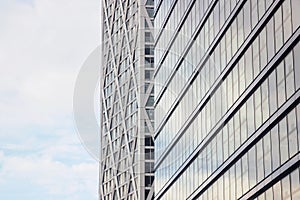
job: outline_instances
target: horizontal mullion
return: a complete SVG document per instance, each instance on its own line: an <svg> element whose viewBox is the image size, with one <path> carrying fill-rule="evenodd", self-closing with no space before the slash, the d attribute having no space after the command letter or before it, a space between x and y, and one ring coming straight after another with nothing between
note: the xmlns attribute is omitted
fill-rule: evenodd
<svg viewBox="0 0 300 200"><path fill-rule="evenodd" d="M179 177L190 164L196 159L199 154L207 145L216 134L220 130L221 130L223 125L227 123L239 109L253 93L269 75L285 57L299 41L300 37L300 29L298 28L297 30L279 51L273 58L269 63L260 73L256 78L246 90L227 112L217 124L203 140L188 158L181 166L167 183L163 188L167 188L160 191L164 193ZM164 155L160 157L156 164L155 169L157 169L163 160L172 149L168 149L168 151L164 152ZM300 101L300 92L299 90L283 105L285 105L292 101L291 98L297 99L293 102ZM189 123L184 130L180 130L179 134L180 136L186 131L188 127L191 123ZM199 111L201 107L199 104L194 113ZM176 144L172 144L172 146L167 147L171 148ZM159 193L158 193L159 196L164 195ZM271 116L279 116L274 114ZM279 110L275 113L280 112ZM211 95L209 93L208 97ZM283 106L282 105L281 110Z"/></svg>
<svg viewBox="0 0 300 200"><path fill-rule="evenodd" d="M222 38L226 33L232 22L238 14L239 12L242 8L246 0L243 0L237 5L228 20L227 20L217 36L215 40L207 51L203 58L199 63L189 79L179 94L177 98L165 116L157 127L156 131L155 132L155 138L157 137L171 115L174 111L181 100L192 84L195 79L206 63L209 59L209 58L216 47L220 42ZM170 84L171 80L175 75L176 70L177 72L178 65L177 68L173 73L172 73L170 78L168 79L167 84L159 95L159 99L155 100L154 106L156 106L161 97L169 84ZM242 45L239 50L236 54L242 49L243 49L243 45ZM231 61L236 59L238 58L233 57ZM197 30L198 34L200 33L200 30ZM247 43L247 38L244 43L244 44ZM224 72L227 69L225 68ZM184 58L182 58L183 62ZM254 29L253 32L255 32Z"/></svg>
<svg viewBox="0 0 300 200"><path fill-rule="evenodd" d="M280 167L277 169L262 181L256 185L247 193L242 196L239 200L255 199L257 197L268 189L269 189L275 184L300 166L300 152L298 152L298 153Z"/></svg>
<svg viewBox="0 0 300 200"><path fill-rule="evenodd" d="M170 74L163 87L159 93L155 101L154 105L155 105L159 102L167 87L168 86L175 75L175 74L184 60L190 49L203 28L214 8L219 0L216 0L210 4L200 22L194 32L191 38L188 42L182 54L176 63L174 68ZM179 24L180 24L178 28L176 30L176 34L174 35L169 43L171 45L168 45L167 50L163 55L156 68L155 69L153 76L155 77L160 69L161 69L162 63L166 57L168 51L171 46L175 41L176 38L179 33L179 31L182 27L185 21L185 20L188 16L186 15ZM192 8L191 6L190 11Z"/></svg>
<svg viewBox="0 0 300 200"><path fill-rule="evenodd" d="M159 0L159 1L156 7L155 8L153 17L155 18L161 6L163 0Z"/></svg>
<svg viewBox="0 0 300 200"><path fill-rule="evenodd" d="M155 47L157 43L167 23L176 5L178 1L179 0L174 0L173 3L167 13L166 17L164 19L161 27L159 27L159 31L155 37L154 41L154 45ZM154 17L155 19L155 16Z"/></svg>
<svg viewBox="0 0 300 200"><path fill-rule="evenodd" d="M286 116L286 113L288 113L298 105L300 101L300 90L297 90L292 97L279 108L258 130L247 139L244 144L237 149L214 173L206 179L206 181L186 199L194 199L196 198L208 188L220 177L232 166L244 155L261 139L276 125Z"/></svg>
<svg viewBox="0 0 300 200"><path fill-rule="evenodd" d="M171 37L171 39L168 44L165 50L165 51L161 57L157 64L157 67L154 72L154 77L156 76L161 67L162 62L164 61L168 54L169 50L172 46L179 33L179 32L184 24L186 19L190 13L190 12L195 4L195 1L191 1L191 2L187 9L183 15L183 16L179 22L178 25L174 31L175 34ZM161 31L158 36L159 36L155 41L154 46L156 46L161 35L163 29L160 30ZM164 24L163 28L166 26Z"/></svg>

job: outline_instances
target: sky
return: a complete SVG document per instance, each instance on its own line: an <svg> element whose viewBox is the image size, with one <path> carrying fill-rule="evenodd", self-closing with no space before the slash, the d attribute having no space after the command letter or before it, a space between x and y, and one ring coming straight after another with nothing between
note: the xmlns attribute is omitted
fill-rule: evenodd
<svg viewBox="0 0 300 200"><path fill-rule="evenodd" d="M82 65L87 57L100 44L100 0L0 0L0 68L1 72L0 81L0 199L11 200L27 199L34 200L97 200L98 164L83 147L77 133L73 117L73 94L76 78Z"/></svg>

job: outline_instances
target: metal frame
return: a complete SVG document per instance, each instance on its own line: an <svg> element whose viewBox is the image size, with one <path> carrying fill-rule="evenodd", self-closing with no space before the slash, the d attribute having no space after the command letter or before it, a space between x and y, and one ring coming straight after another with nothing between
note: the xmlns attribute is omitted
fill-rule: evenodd
<svg viewBox="0 0 300 200"><path fill-rule="evenodd" d="M141 199L145 194L145 187L141 187L140 181L144 179L145 173L144 166L141 162L144 156L144 145L139 142L140 137L145 133L142 130L143 126L139 125L140 117L144 115L143 119L150 121L146 114L144 98L148 99L150 95L146 96L139 88L144 82L143 73L137 73L145 69L141 65L141 61L144 56L139 54L139 49L144 49L144 43L139 40L140 36L141 18L149 17L145 7L146 0L132 1L128 0L124 1L120 0L113 1L109 0L102 0L104 21L106 30L102 32L108 31L108 45L105 53L110 53L111 61L113 69L113 73L115 78L113 82L114 84L113 92L111 97L113 102L110 113L106 104L107 95L105 95L104 84L107 79L106 73L108 66L109 56L104 60L102 73L101 87L102 111L101 116L103 119L102 126L105 126L108 132L106 133L101 132L101 139L105 134L108 138L108 144L106 148L100 149L100 158L99 199L128 199L130 185L132 186L134 199ZM136 115L138 124L135 124L134 135L134 149L130 149L128 137L128 128L125 120L128 107L130 86L133 83L133 89L135 94L135 98L133 102L136 102L138 106ZM125 90L125 102L122 101L122 97L119 76L119 69L122 61L120 56L116 57L117 54L121 55L122 50L125 46L126 52L125 56L129 59L129 69L126 73L128 78ZM120 164L120 159L121 151L127 155L128 162L125 169L131 177L125 181L127 189L122 197L119 188L123 186L118 179ZM107 168L106 164L106 160L109 155L112 165L112 173L109 180L114 180L110 190L113 190L112 197L108 198L104 192L103 181L105 176L104 172ZM120 146L116 149L113 145L111 128L114 115L119 112L121 115L121 124L116 127L121 130L118 136L121 138ZM119 47L115 50L115 45L113 39L113 28L115 20L117 6L121 13L121 25L122 31L119 37L121 40ZM129 28L126 23L130 17L128 11L132 2L136 2L138 10L135 11L138 17L134 22L135 26L133 35L129 39ZM110 19L107 10L108 4L112 4L112 15ZM124 140L125 146L125 153L122 149L122 140ZM147 199L151 199L150 195L153 195L153 186ZM133 59L139 55L138 63ZM130 47L130 39L133 39L133 45ZM110 156L114 151L117 156ZM115 111L115 105L120 109ZM138 168L138 173L135 169L136 165ZM138 153L138 160L135 159ZM139 67L134 68L135 64Z"/></svg>

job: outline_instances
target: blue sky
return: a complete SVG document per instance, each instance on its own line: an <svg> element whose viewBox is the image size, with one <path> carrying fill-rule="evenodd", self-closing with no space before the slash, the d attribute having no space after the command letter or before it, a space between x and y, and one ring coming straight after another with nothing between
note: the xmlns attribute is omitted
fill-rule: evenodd
<svg viewBox="0 0 300 200"><path fill-rule="evenodd" d="M0 0L0 67L1 71L0 86L0 199L11 200L27 199L34 200L97 200L97 193L98 163L86 151L81 143L74 126L72 100L75 81L81 66L90 53L100 44L100 13L100 0Z"/></svg>

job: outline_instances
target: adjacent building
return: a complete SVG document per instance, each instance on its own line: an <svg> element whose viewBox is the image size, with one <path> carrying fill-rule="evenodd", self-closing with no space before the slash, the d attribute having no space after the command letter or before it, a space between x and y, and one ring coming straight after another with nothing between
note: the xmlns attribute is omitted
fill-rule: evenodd
<svg viewBox="0 0 300 200"><path fill-rule="evenodd" d="M300 154L299 150L300 144L300 28L300 0L155 0L155 33L154 39L155 51L155 69L154 73L155 91L155 199L181 200L186 199L222 199L226 200L241 199L300 199L300 185L299 178Z"/></svg>
<svg viewBox="0 0 300 200"><path fill-rule="evenodd" d="M101 200L118 200L124 199L132 200L143 199L148 200L152 199L154 193L153 189L154 171L153 173L154 161L154 144L153 140L154 124L154 111L153 107L154 99L154 88L152 79L154 68L153 27L153 22L154 4L153 0L102 0L103 11L103 47L102 64L101 68L102 72L101 87L101 132L99 193Z"/></svg>

